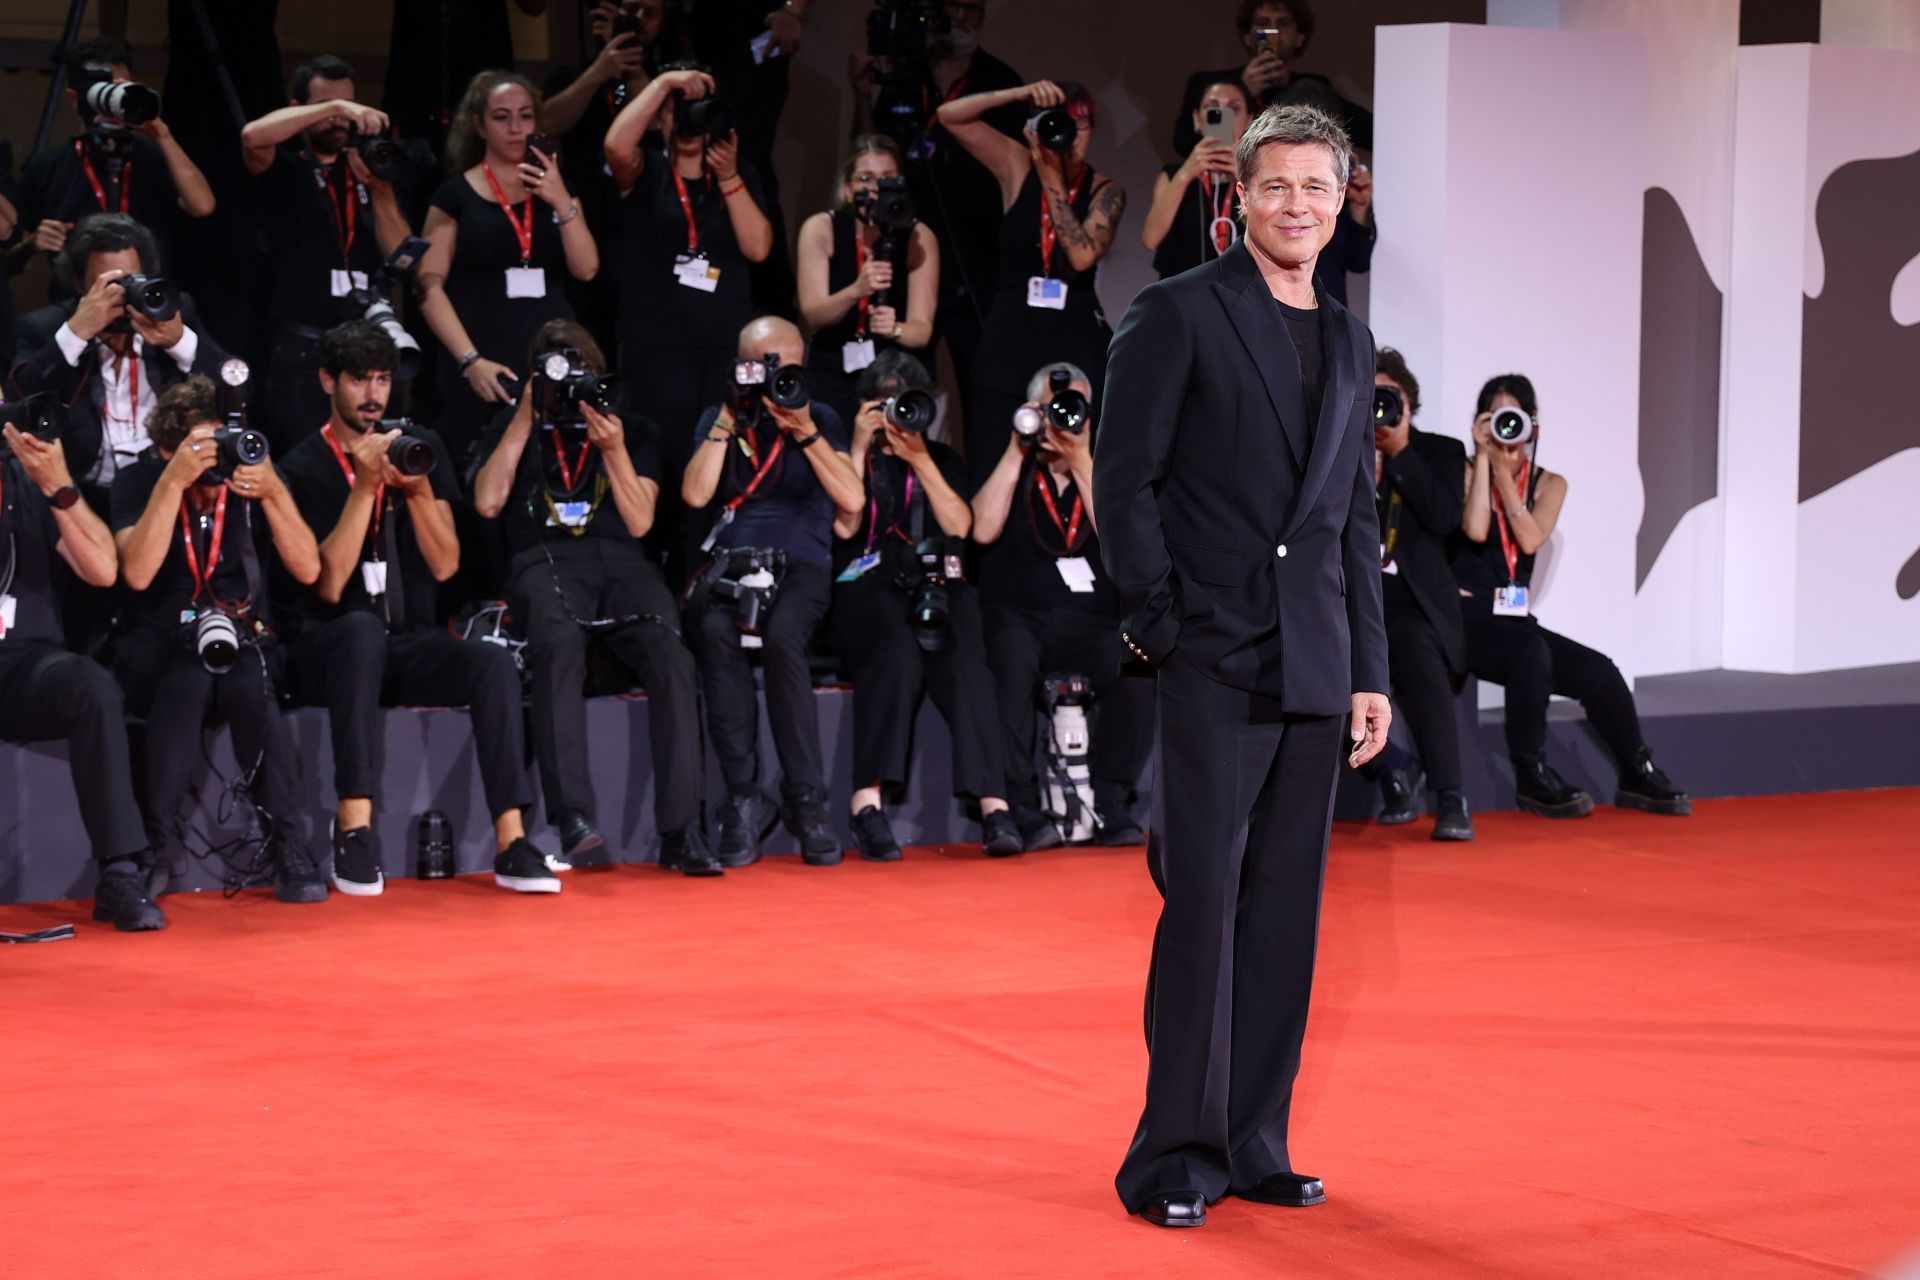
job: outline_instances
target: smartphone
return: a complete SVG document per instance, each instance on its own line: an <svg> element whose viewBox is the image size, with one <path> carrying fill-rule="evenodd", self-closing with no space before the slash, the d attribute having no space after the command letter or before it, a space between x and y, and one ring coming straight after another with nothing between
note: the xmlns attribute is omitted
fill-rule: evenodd
<svg viewBox="0 0 1920 1280"><path fill-rule="evenodd" d="M1217 107L1204 107L1201 114L1202 122L1200 133L1201 139L1213 139L1232 145L1234 141L1235 120L1234 113L1226 109Z"/></svg>
<svg viewBox="0 0 1920 1280"><path fill-rule="evenodd" d="M386 261L385 268L388 272L404 277L409 277L416 269L420 259L429 248L429 243L422 237L409 235L403 239Z"/></svg>
<svg viewBox="0 0 1920 1280"><path fill-rule="evenodd" d="M536 132L528 135L527 144L526 163L540 167L533 154L536 150L556 160L558 159L558 144L553 135L543 132Z"/></svg>
<svg viewBox="0 0 1920 1280"><path fill-rule="evenodd" d="M641 20L637 14L624 10L613 19L609 33L609 41L622 35L630 35L639 38L642 34Z"/></svg>
<svg viewBox="0 0 1920 1280"><path fill-rule="evenodd" d="M1253 32L1257 44L1279 54L1278 38L1281 34L1278 28L1256 28Z"/></svg>

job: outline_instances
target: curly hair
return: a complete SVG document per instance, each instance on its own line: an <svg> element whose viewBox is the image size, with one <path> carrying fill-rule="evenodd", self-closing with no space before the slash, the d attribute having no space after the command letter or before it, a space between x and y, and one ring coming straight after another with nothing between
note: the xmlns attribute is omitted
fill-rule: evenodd
<svg viewBox="0 0 1920 1280"><path fill-rule="evenodd" d="M157 447L170 453L177 450L193 427L220 420L218 393L212 380L203 374L196 374L161 393L148 419L147 428L149 437Z"/></svg>
<svg viewBox="0 0 1920 1280"><path fill-rule="evenodd" d="M537 126L543 111L543 96L530 80L515 72L498 69L481 71L472 78L452 115L447 142L447 163L449 174L459 174L479 163L485 155L486 146L481 129L481 120L494 93L504 87L519 87L527 93L534 107Z"/></svg>
<svg viewBox="0 0 1920 1280"><path fill-rule="evenodd" d="M1419 383L1410 370L1401 352L1391 347L1379 347L1376 353L1376 372L1387 375L1404 393L1407 404L1409 419L1418 413L1420 406Z"/></svg>
<svg viewBox="0 0 1920 1280"><path fill-rule="evenodd" d="M56 275L77 296L87 293L86 277L89 260L94 254L115 253L131 249L138 255L141 273L155 276L163 270L155 236L148 228L128 215L120 213L96 213L81 220L69 235L54 265Z"/></svg>

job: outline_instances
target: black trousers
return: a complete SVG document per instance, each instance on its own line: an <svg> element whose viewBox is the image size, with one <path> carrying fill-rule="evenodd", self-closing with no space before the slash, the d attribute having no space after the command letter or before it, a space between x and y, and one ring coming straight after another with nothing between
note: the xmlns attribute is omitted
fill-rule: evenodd
<svg viewBox="0 0 1920 1280"><path fill-rule="evenodd" d="M355 611L323 624L307 626L290 647L286 681L296 703L328 708L334 760L335 794L342 798L378 799L385 745L381 706L469 707L474 741L489 813L494 817L530 805L520 678L510 654L500 646L459 639L443 631L425 630L390 636L382 619L371 612Z"/></svg>
<svg viewBox="0 0 1920 1280"><path fill-rule="evenodd" d="M1449 668L1440 635L1419 609L1389 606L1385 616L1393 697L1408 722L1430 788L1436 791L1459 790L1462 785L1461 751L1454 710L1455 676Z"/></svg>
<svg viewBox="0 0 1920 1280"><path fill-rule="evenodd" d="M91 659L71 653L49 642L0 640L0 740L19 743L66 740L77 803L96 859L102 863L138 855L149 846L134 788L122 693L109 671Z"/></svg>
<svg viewBox="0 0 1920 1280"><path fill-rule="evenodd" d="M943 646L930 652L921 648L909 618L910 594L871 575L833 588L832 628L835 645L853 685L853 778L855 789L872 785L898 787L908 779L915 716L923 696L930 697L948 725L952 742L952 790L964 798L1000 797L1006 780L1000 754L1001 734L987 661L981 609L976 588L966 583L949 584L949 625Z"/></svg>
<svg viewBox="0 0 1920 1280"><path fill-rule="evenodd" d="M1115 1183L1129 1212L1159 1193L1193 1189L1212 1201L1291 1168L1287 1127L1311 992L1325 859L1346 717L1289 717L1275 700L1220 685L1186 665L1177 650L1161 670L1157 682L1159 737L1147 858L1163 901L1147 983L1145 1012L1149 1062L1144 1111Z"/></svg>
<svg viewBox="0 0 1920 1280"><path fill-rule="evenodd" d="M589 771L585 710L585 688L589 642L602 643L632 674L647 694L650 741L654 772L656 826L663 835L698 826L704 759L701 747L695 662L678 632L678 608L661 572L638 547L595 537L549 543L553 564L538 547L521 553L515 560L508 588L509 607L526 624L534 751L549 821L558 825L567 814L594 815L595 803ZM579 622L620 618L638 620L590 633Z"/></svg>
<svg viewBox="0 0 1920 1280"><path fill-rule="evenodd" d="M1128 801L1152 748L1153 681L1121 677L1123 650L1117 622L1094 611L1078 609L1031 610L1003 604L985 606L988 662L992 673L1001 726L1006 783L1005 798L1017 809L1032 810L1041 802L1035 763L1042 677L1071 672L1089 679L1097 701L1087 764L1101 810Z"/></svg>
<svg viewBox="0 0 1920 1280"><path fill-rule="evenodd" d="M623 339L620 367L634 407L653 420L658 429L663 477L657 502L655 522L648 542L666 556L667 581L675 586L684 583L692 565L698 563L697 546L712 525L713 509L689 513L681 499L681 479L696 447L695 428L705 408L725 401L733 386L735 348L731 341L720 347L641 342Z"/></svg>
<svg viewBox="0 0 1920 1280"><path fill-rule="evenodd" d="M1582 704L1587 719L1623 768L1645 746L1632 695L1616 665L1603 654L1542 627L1533 617L1495 617L1488 597L1474 596L1461 598L1469 672L1477 678L1506 688L1505 731L1510 755L1522 759L1536 759L1544 753L1548 704L1552 695L1574 698Z"/></svg>
<svg viewBox="0 0 1920 1280"><path fill-rule="evenodd" d="M782 792L792 802L806 792L823 796L826 786L808 649L829 603L830 576L826 570L808 563L789 566L770 611L764 616L762 656L768 716L783 777ZM706 698L709 734L730 794L751 794L758 785L758 705L751 664L730 609L713 601L700 610L696 621L702 681Z"/></svg>

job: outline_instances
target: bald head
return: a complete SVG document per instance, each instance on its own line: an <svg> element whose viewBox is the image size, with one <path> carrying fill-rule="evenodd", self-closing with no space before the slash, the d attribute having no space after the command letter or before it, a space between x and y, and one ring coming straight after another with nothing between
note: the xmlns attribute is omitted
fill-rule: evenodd
<svg viewBox="0 0 1920 1280"><path fill-rule="evenodd" d="M776 316L762 316L749 323L741 332L737 353L739 358L766 362L776 354L781 365L793 365L805 363L805 345L800 330L791 322Z"/></svg>

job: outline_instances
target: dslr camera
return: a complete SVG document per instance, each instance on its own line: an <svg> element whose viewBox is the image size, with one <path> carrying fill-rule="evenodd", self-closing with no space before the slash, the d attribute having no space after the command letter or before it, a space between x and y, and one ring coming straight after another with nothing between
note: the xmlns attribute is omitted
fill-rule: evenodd
<svg viewBox="0 0 1920 1280"><path fill-rule="evenodd" d="M1041 440L1045 427L1050 425L1063 433L1076 434L1084 431L1090 417L1090 404L1087 396L1072 387L1072 374L1057 368L1049 376L1050 400L1041 408L1025 405L1016 410L1014 417L1014 431L1025 447L1032 448Z"/></svg>
<svg viewBox="0 0 1920 1280"><path fill-rule="evenodd" d="M229 359L221 365L219 396L223 423L214 433L215 460L199 478L199 483L210 485L225 484L239 467L267 461L270 453L269 443L265 435L247 426L247 392L251 370L243 360Z"/></svg>
<svg viewBox="0 0 1920 1280"><path fill-rule="evenodd" d="M857 217L875 227L882 238L909 233L916 222L916 210L904 177L881 178L875 188L857 191L854 196L854 207Z"/></svg>
<svg viewBox="0 0 1920 1280"><path fill-rule="evenodd" d="M614 414L620 406L619 382L617 376L599 374L587 367L579 349L569 347L547 353L537 361L533 373L531 394L534 413L538 422L557 427L580 427L586 422L578 403L583 401L603 413Z"/></svg>
<svg viewBox="0 0 1920 1280"><path fill-rule="evenodd" d="M771 354L766 361L738 360L735 365L734 409L743 416L756 415L763 401L785 409L798 409L810 403L812 396L811 376L802 364L782 365L777 354Z"/></svg>
<svg viewBox="0 0 1920 1280"><path fill-rule="evenodd" d="M393 343L396 353L395 381L408 381L418 373L422 356L420 345L400 321L390 297L392 288L411 280L429 244L421 237L408 235L370 279L366 288L353 288L341 298L342 321L365 320L378 326Z"/></svg>
<svg viewBox="0 0 1920 1280"><path fill-rule="evenodd" d="M1507 407L1493 412L1490 428L1490 434L1495 442L1505 445L1522 445L1533 439L1536 424L1531 416L1519 408Z"/></svg>
<svg viewBox="0 0 1920 1280"><path fill-rule="evenodd" d="M756 650L764 645L764 621L776 598L780 579L787 567L787 554L780 549L737 548L719 551L708 572L711 577L710 592L732 610L743 648Z"/></svg>
<svg viewBox="0 0 1920 1280"><path fill-rule="evenodd" d="M112 68L99 65L89 65L79 72L73 85L82 117L89 128L112 132L148 123L160 116L162 105L161 95L150 87L134 82L114 82Z"/></svg>
<svg viewBox="0 0 1920 1280"><path fill-rule="evenodd" d="M681 98L676 103L674 131L677 137L685 139L704 138L710 141L723 140L736 129L736 118L733 108L722 98L715 94L692 100Z"/></svg>
<svg viewBox="0 0 1920 1280"><path fill-rule="evenodd" d="M891 395L881 403L881 410L885 421L899 431L912 434L925 434L932 426L937 416L938 402L932 393L918 389L908 389Z"/></svg>
<svg viewBox="0 0 1920 1280"><path fill-rule="evenodd" d="M360 133L356 129L349 144L359 155L362 162L373 177L382 182L390 184L396 181L402 172L403 156L400 145L388 129L373 133Z"/></svg>
<svg viewBox="0 0 1920 1280"><path fill-rule="evenodd" d="M1041 146L1064 155L1072 151L1078 132L1078 123L1065 107L1052 107L1038 112L1029 118L1027 125Z"/></svg>
<svg viewBox="0 0 1920 1280"><path fill-rule="evenodd" d="M59 439L65 418L53 392L40 392L13 402L7 402L0 396L0 427L12 426L25 435L29 435L47 443L54 443ZM12 447L0 437L0 462L13 456Z"/></svg>
<svg viewBox="0 0 1920 1280"><path fill-rule="evenodd" d="M411 418L382 419L375 430L380 433L395 430L402 432L389 443L387 459L401 475L411 477L430 475L437 463L437 453L427 440L411 433L417 428Z"/></svg>
<svg viewBox="0 0 1920 1280"><path fill-rule="evenodd" d="M1373 391L1371 424L1376 430L1393 428L1399 421L1405 408L1405 401L1400 391L1393 386L1376 386Z"/></svg>
<svg viewBox="0 0 1920 1280"><path fill-rule="evenodd" d="M963 539L941 536L921 540L914 549L918 572L908 575L911 592L909 616L917 643L923 651L932 652L943 648L946 641L951 613L950 585L964 582L965 544Z"/></svg>
<svg viewBox="0 0 1920 1280"><path fill-rule="evenodd" d="M121 289L128 312L139 315L151 323L165 323L178 315L181 307L181 295L177 285L165 278L136 273L121 277L113 282ZM122 316L107 324L105 331L116 333L132 332L131 314Z"/></svg>

